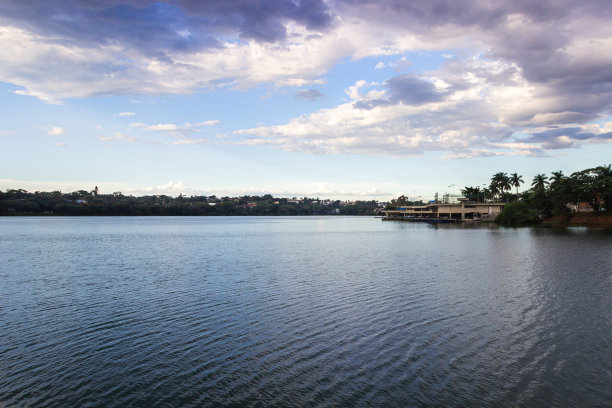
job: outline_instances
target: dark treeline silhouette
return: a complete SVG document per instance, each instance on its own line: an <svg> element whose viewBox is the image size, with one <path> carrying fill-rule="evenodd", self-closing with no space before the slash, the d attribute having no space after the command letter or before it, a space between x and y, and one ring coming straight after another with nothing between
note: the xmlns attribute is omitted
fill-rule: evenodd
<svg viewBox="0 0 612 408"><path fill-rule="evenodd" d="M372 215L377 207L376 201L363 201L347 202L336 200L322 200L310 198L276 198L269 194L261 196L249 196L216 198L216 196L184 196L174 197L163 195L137 196L126 196L119 192L108 194L99 194L97 187L90 192L84 190L68 193L54 192L30 192L20 189L12 189L0 193L0 215L67 215L90 216L106 215L135 216L164 216L187 215L191 216L216 215Z"/></svg>

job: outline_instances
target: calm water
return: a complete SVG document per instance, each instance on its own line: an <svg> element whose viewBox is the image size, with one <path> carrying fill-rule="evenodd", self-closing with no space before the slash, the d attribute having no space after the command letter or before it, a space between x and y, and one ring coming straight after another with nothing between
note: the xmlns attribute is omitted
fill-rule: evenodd
<svg viewBox="0 0 612 408"><path fill-rule="evenodd" d="M107 407L192 406L546 406L575 407L612 406L612 231L592 229L509 229L481 226L443 226L383 221L369 217L211 218L0 218L0 406L103 406Z"/></svg>

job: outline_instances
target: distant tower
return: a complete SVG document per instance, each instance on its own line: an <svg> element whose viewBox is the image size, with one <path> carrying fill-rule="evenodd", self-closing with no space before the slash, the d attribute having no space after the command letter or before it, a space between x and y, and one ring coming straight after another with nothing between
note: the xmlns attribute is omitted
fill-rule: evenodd
<svg viewBox="0 0 612 408"><path fill-rule="evenodd" d="M435 202L437 205L438 201L438 192L436 192L435 195Z"/></svg>

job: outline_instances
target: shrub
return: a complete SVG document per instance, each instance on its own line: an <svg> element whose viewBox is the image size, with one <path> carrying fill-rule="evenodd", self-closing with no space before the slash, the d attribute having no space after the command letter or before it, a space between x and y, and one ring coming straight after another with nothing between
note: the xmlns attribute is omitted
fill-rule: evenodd
<svg viewBox="0 0 612 408"><path fill-rule="evenodd" d="M523 202L513 202L504 206L503 210L498 216L495 221L497 223L503 225L513 225L511 226L520 225L531 224L537 222L537 216L533 212L529 210L528 206Z"/></svg>

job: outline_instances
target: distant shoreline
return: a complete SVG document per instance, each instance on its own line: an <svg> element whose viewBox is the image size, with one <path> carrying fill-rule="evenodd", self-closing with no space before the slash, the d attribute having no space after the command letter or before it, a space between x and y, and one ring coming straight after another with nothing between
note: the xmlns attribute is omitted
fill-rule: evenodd
<svg viewBox="0 0 612 408"><path fill-rule="evenodd" d="M198 215L181 214L179 215L136 215L126 214L122 215L108 214L101 215L69 214L38 214L22 214L0 215L1 218L25 217L98 217L102 218L109 217L312 217L318 217L322 216L331 217L344 217L348 216L373 217L378 218L378 216L370 214L350 215L352 214L326 214L284 215L262 214L224 215L220 214ZM607 213L586 212L588 213L578 213L567 215L560 215L547 218L530 226L555 226L578 227L599 227L612 228L612 213ZM482 221L482 223L494 223L492 219L491 221Z"/></svg>

